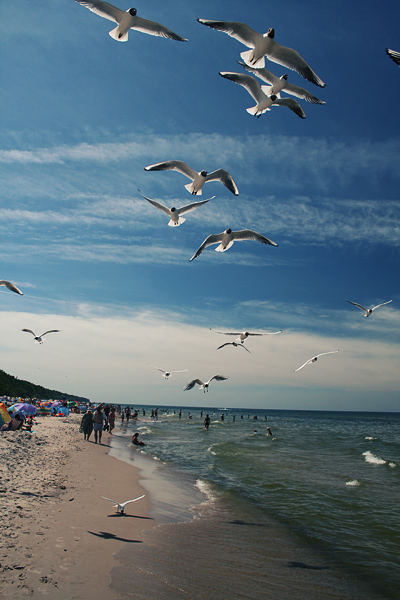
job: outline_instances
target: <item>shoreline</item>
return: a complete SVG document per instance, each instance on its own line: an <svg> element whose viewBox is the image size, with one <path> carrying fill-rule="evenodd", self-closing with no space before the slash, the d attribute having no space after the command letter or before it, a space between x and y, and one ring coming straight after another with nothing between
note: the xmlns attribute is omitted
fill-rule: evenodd
<svg viewBox="0 0 400 600"><path fill-rule="evenodd" d="M0 448L2 455L0 490L2 502L2 537L0 565L0 597L15 600L25 597L80 600L92 596L100 600L115 600L120 596L110 588L112 568L118 564L114 555L127 544L141 544L143 531L154 526L154 518L149 515L151 507L148 495L139 484L139 470L133 465L128 465L109 455L111 434L103 433L103 445L85 441L79 431L80 415L72 414L65 418L39 417L35 419L34 432L6 432L0 436ZM101 496L123 501L143 495L147 497L127 507L125 516L117 515L112 503L105 501Z"/></svg>

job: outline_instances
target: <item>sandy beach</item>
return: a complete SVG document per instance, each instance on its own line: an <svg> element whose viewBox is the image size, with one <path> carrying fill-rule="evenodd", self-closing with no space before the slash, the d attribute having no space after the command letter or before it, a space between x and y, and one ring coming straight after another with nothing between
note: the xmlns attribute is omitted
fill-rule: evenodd
<svg viewBox="0 0 400 600"><path fill-rule="evenodd" d="M77 600L89 597L112 600L118 597L109 587L111 570L116 562L112 556L127 544L141 543L141 532L154 524L149 515L149 503L147 497L127 507L125 516L117 515L112 504L102 499L101 495L122 501L134 498L144 493L138 482L137 469L107 455L110 436L106 431L103 435L103 445L87 442L79 432L80 415L73 414L66 418L36 417L33 432L5 432L0 437L1 464L0 469L1 525L0 576L0 598L17 599L26 597Z"/></svg>

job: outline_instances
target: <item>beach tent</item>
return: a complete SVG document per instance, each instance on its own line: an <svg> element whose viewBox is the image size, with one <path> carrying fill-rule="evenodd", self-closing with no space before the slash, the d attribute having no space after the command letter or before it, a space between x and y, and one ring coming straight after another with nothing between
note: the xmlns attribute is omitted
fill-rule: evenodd
<svg viewBox="0 0 400 600"><path fill-rule="evenodd" d="M0 405L0 427L7 423L11 420L11 418L4 403L1 402Z"/></svg>

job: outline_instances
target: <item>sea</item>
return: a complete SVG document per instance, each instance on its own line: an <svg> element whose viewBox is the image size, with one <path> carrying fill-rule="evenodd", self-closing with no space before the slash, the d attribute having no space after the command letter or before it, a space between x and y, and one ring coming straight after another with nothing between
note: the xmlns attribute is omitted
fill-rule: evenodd
<svg viewBox="0 0 400 600"><path fill-rule="evenodd" d="M142 542L126 548L116 556L120 565L112 570L112 588L126 598L141 600L222 599L327 600L400 600L400 413L228 409L224 408L161 407L156 418L150 417L152 407L139 408L139 420L122 426L117 418L110 454L139 468L141 483L150 497L155 527L144 532ZM146 446L133 448L130 437L137 430ZM207 413L210 418L209 430L202 424Z"/></svg>

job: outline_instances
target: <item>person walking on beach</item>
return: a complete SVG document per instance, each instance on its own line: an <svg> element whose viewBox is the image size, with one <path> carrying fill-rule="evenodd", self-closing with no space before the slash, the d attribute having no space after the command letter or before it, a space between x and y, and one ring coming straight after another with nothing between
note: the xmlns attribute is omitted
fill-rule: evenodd
<svg viewBox="0 0 400 600"><path fill-rule="evenodd" d="M109 414L108 419L109 429L109 433L112 434L112 431L115 427L115 408L112 408Z"/></svg>
<svg viewBox="0 0 400 600"><path fill-rule="evenodd" d="M93 414L91 410L89 409L83 416L81 420L81 425L82 431L84 435L84 440L90 441L89 440L90 436L93 430Z"/></svg>
<svg viewBox="0 0 400 600"><path fill-rule="evenodd" d="M208 430L210 423L210 419L209 414L206 414L206 416L204 420L204 426L206 430Z"/></svg>
<svg viewBox="0 0 400 600"><path fill-rule="evenodd" d="M101 406L98 406L95 413L93 417L93 426L95 439L95 443L101 443L102 434L105 417L102 411Z"/></svg>

